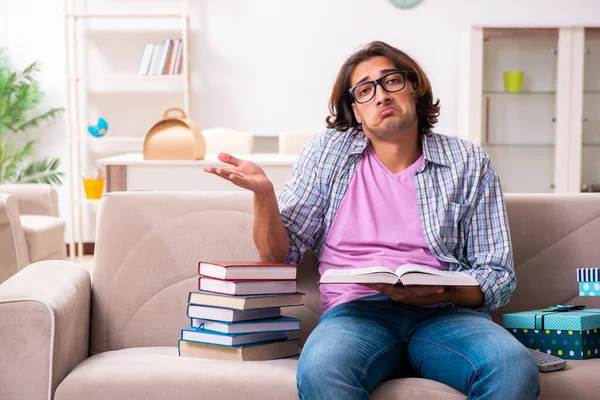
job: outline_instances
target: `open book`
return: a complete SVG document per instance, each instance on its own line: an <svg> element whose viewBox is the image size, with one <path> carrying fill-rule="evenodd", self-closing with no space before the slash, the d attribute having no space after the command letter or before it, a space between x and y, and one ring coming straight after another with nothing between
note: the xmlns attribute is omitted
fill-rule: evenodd
<svg viewBox="0 0 600 400"><path fill-rule="evenodd" d="M399 267L395 270L386 267L376 266L363 268L349 269L331 269L324 272L319 282L321 284L344 283L375 283L409 285L455 286L480 286L475 278L463 272L440 270L432 267L413 264L406 264Z"/></svg>

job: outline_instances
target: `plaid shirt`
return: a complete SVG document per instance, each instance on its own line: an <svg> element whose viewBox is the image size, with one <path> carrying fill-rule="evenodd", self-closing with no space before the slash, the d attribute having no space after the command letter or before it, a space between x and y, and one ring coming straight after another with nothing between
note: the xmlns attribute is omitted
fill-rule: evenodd
<svg viewBox="0 0 600 400"><path fill-rule="evenodd" d="M432 254L437 258L448 263L450 269L465 272L477 278L484 296L484 305L478 310L487 312L498 308L507 303L516 285L514 266L508 221L498 176L490 159L482 149L468 141L433 133L423 137L424 166L416 171L414 177L420 215L425 239ZM284 263L297 263L306 250L311 249L319 256L342 199L357 168L363 151L369 143L362 131L352 129L342 133L330 128L318 134L306 145L295 164L292 178L285 186L279 197L279 209L290 238L290 246ZM356 229L361 229L358 220Z"/></svg>

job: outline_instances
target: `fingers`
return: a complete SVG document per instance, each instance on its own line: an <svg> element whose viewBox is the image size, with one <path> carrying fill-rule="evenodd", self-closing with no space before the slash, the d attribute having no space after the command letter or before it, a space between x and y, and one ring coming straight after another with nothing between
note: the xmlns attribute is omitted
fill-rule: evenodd
<svg viewBox="0 0 600 400"><path fill-rule="evenodd" d="M239 159L227 153L219 153L217 156L218 159L224 163L232 165L236 167L240 165L242 161L242 160Z"/></svg>
<svg viewBox="0 0 600 400"><path fill-rule="evenodd" d="M234 176L241 177L241 175L237 172L236 172L234 168L225 168L209 167L205 167L202 169L206 172L207 172L211 173L225 179L230 180Z"/></svg>
<svg viewBox="0 0 600 400"><path fill-rule="evenodd" d="M401 301L406 300L417 299L429 297L436 295L442 294L445 288L442 286L399 286L387 285L387 287L379 288L375 288L382 292L395 300Z"/></svg>

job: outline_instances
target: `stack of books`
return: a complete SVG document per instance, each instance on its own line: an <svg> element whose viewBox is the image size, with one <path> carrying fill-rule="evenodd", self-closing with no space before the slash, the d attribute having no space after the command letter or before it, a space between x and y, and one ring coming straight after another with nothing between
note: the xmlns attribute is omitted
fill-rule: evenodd
<svg viewBox="0 0 600 400"><path fill-rule="evenodd" d="M266 360L298 355L298 338L287 336L287 332L300 330L300 319L282 316L281 307L301 305L303 293L297 292L296 286L297 266L293 265L261 262L208 262L201 261L198 265L198 291L190 292L188 298L187 315L190 319L190 327L182 329L178 347L180 356L234 360Z"/></svg>

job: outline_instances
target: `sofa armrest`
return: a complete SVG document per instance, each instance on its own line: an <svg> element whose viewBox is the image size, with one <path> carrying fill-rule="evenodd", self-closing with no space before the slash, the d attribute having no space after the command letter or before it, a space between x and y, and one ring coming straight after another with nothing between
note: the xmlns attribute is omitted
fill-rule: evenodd
<svg viewBox="0 0 600 400"><path fill-rule="evenodd" d="M0 286L0 399L52 399L56 388L74 367L88 357L91 295L91 281L88 271L79 265L66 261L51 260L34 263L18 272Z"/></svg>
<svg viewBox="0 0 600 400"><path fill-rule="evenodd" d="M24 232L20 220L20 216L18 204L16 198L10 195L4 194L0 194L0 284L23 268L28 265L30 261Z"/></svg>
<svg viewBox="0 0 600 400"><path fill-rule="evenodd" d="M18 199L20 214L43 215L59 217L58 193L51 185L45 184L6 184L0 186L0 193L13 195Z"/></svg>

